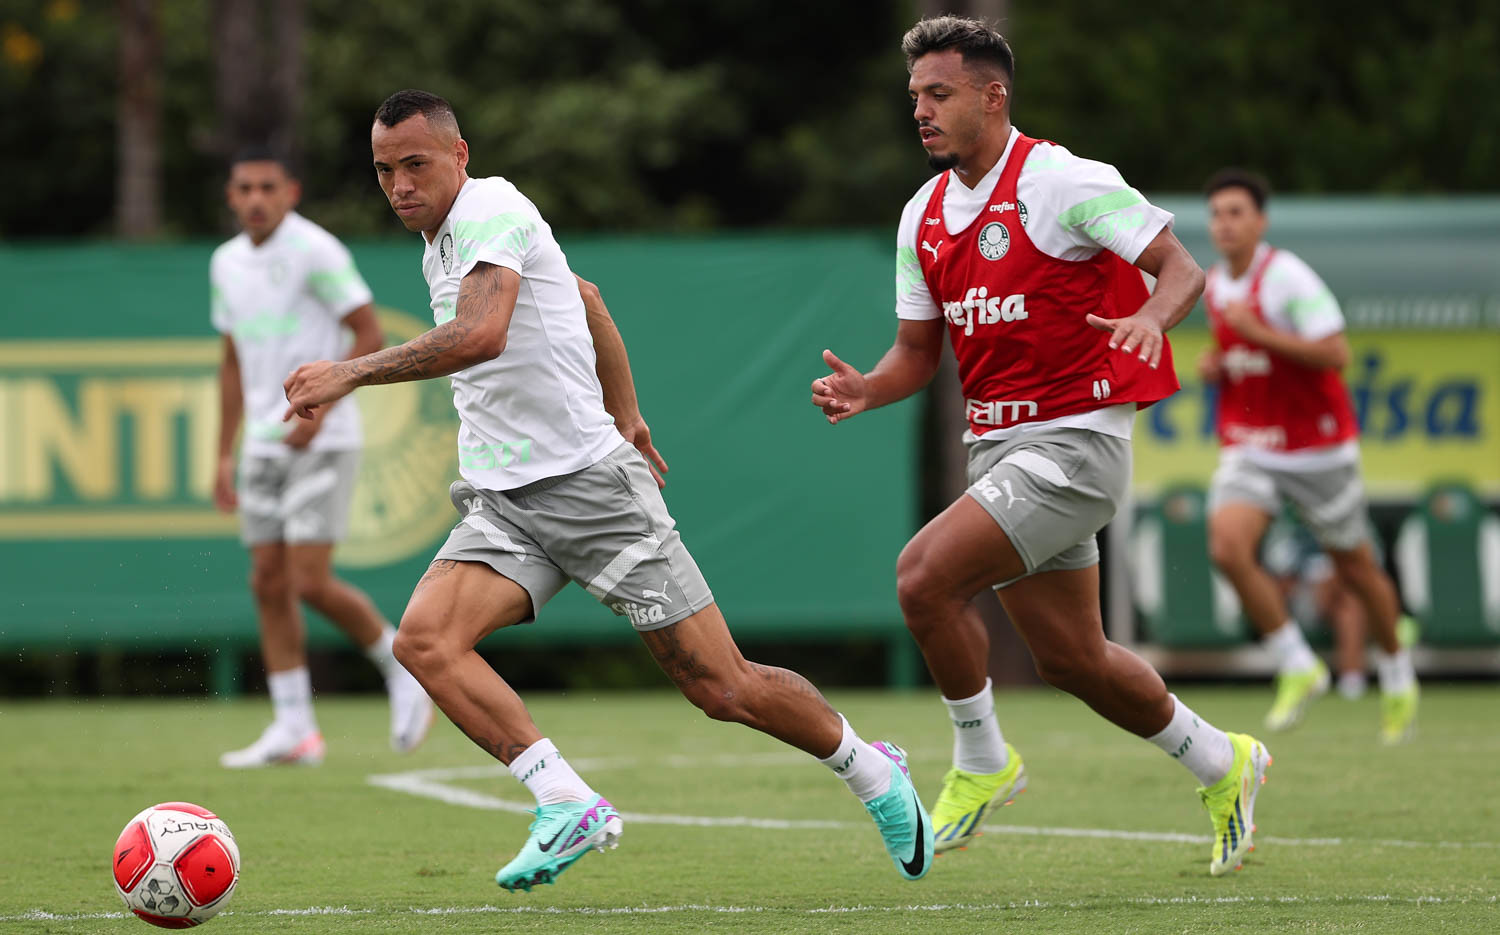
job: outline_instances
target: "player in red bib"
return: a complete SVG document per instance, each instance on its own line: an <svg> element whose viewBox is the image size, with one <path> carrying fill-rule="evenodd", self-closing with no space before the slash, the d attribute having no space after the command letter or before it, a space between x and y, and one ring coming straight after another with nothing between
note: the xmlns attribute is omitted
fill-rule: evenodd
<svg viewBox="0 0 1500 935"><path fill-rule="evenodd" d="M1417 711L1418 689L1409 653L1396 638L1400 610L1394 585L1374 557L1358 460L1357 424L1340 371L1350 357L1338 301L1313 271L1294 254L1265 244L1267 184L1256 175L1230 168L1215 175L1207 184L1211 236L1224 259L1209 271L1205 298L1215 343L1200 363L1200 376L1218 386L1218 425L1222 452L1210 495L1209 541L1212 560L1237 591L1245 613L1278 663L1277 693L1265 725L1272 730L1284 730L1298 723L1309 702L1329 689L1329 670L1309 647L1298 625L1291 620L1279 588L1258 561L1258 546L1285 501L1290 503L1331 560L1339 581L1359 599L1380 648L1376 663L1382 695L1382 740L1393 744L1410 736Z"/></svg>
<svg viewBox="0 0 1500 935"><path fill-rule="evenodd" d="M1077 696L1105 718L1159 746L1195 774L1216 830L1210 870L1215 876L1237 867L1251 844L1254 798L1271 758L1260 742L1214 728L1175 698L1147 662L1104 637L1099 600L1097 531L1113 517L1129 486L1134 412L1177 390L1164 332L1184 318L1202 291L1203 274L1170 230L1171 216L1151 205L1110 166L1074 156L1061 146L1023 136L1010 125L1013 55L1004 37L980 21L948 16L919 21L904 37L915 121L931 167L942 171L909 202L898 231L896 340L874 369L865 375L825 350L832 373L812 382L812 399L831 424L910 396L928 384L937 370L945 332L954 349L967 406L970 488L915 535L897 560L898 594L907 625L919 644L954 722L954 761L932 815L939 850L969 843L993 807L1008 803L1027 783L1020 755L1002 739L986 670L989 639L969 600L993 587L1047 682ZM1156 278L1155 294L1148 294L1140 270Z"/></svg>

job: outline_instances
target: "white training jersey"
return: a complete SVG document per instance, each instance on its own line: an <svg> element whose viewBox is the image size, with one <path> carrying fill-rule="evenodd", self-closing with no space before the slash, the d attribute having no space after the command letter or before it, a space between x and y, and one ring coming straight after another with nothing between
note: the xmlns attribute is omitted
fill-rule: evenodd
<svg viewBox="0 0 1500 935"><path fill-rule="evenodd" d="M451 380L460 423L458 441L461 476L479 489L507 490L591 466L624 441L603 405L603 394L596 372L596 357L577 282L550 228L531 201L504 178L467 179L434 239L426 245L422 262L436 325L453 319L462 279L480 262L513 270L521 276L521 285L501 355L453 374Z"/></svg>
<svg viewBox="0 0 1500 935"><path fill-rule="evenodd" d="M1017 180L1017 210L1027 235L1039 251L1058 259L1084 262L1106 248L1132 264L1157 235L1173 224L1173 215L1153 205L1127 184L1115 166L1075 156L1060 145L1041 141L1031 148ZM923 185L904 207L897 234L896 315L903 320L941 319L943 313L930 294L917 254L923 219L941 172ZM943 226L949 235L960 233L972 224L988 203L1021 133L1013 127L1005 150L990 171L970 190L953 171L942 200ZM1130 439L1137 407L1127 403L1051 420L992 430L983 436L988 441L1051 428L1081 428Z"/></svg>
<svg viewBox="0 0 1500 935"><path fill-rule="evenodd" d="M320 226L294 212L289 212L266 240L257 247L245 232L217 247L210 263L212 327L233 339L241 375L245 425L242 457L281 457L291 452L281 440L292 426L282 419L287 407L283 386L291 372L306 362L343 359L351 341L341 320L373 298L344 245ZM330 409L308 448L319 452L359 449L361 434L357 405L347 399Z"/></svg>
<svg viewBox="0 0 1500 935"><path fill-rule="evenodd" d="M1278 247L1262 277L1259 297L1262 316L1271 328L1311 341L1316 341L1345 330L1345 322L1336 297L1311 267L1290 251ZM1358 461L1358 442L1350 440L1333 446L1283 451L1241 445L1224 448L1225 453L1239 453L1254 463L1270 469L1303 472L1314 472L1341 467ZM1207 271L1207 289L1217 306L1247 300L1254 273L1271 247L1262 241L1245 272L1237 278L1231 276L1226 263L1219 261Z"/></svg>

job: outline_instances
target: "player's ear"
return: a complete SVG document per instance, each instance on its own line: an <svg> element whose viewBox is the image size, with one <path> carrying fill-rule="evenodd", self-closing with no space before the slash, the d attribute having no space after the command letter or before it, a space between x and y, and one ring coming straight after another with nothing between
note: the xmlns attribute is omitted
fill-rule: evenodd
<svg viewBox="0 0 1500 935"><path fill-rule="evenodd" d="M986 110L993 112L999 112L1004 108L1008 100L1008 91L1004 84L997 79L988 83L984 90L984 95Z"/></svg>
<svg viewBox="0 0 1500 935"><path fill-rule="evenodd" d="M299 180L294 178L289 181L288 185L289 207L294 208L299 204L302 193L302 188Z"/></svg>
<svg viewBox="0 0 1500 935"><path fill-rule="evenodd" d="M461 137L456 139L454 146L454 154L459 170L465 170L469 160L469 149L465 140Z"/></svg>

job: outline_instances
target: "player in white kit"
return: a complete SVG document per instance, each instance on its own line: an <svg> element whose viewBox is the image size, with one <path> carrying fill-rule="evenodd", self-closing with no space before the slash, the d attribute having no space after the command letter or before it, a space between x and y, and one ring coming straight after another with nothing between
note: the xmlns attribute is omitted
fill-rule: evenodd
<svg viewBox="0 0 1500 935"><path fill-rule="evenodd" d="M477 745L503 763L537 797L536 819L519 854L496 874L497 884L512 891L551 882L587 851L614 845L623 825L614 807L583 780L535 725L520 698L474 650L480 639L500 628L533 621L550 598L573 580L633 626L682 694L712 718L746 724L813 755L846 781L874 820L900 875L911 880L926 875L933 853L933 832L897 746L863 741L807 680L788 670L758 665L743 659L658 490L661 462L637 406L625 348L596 290L577 279L536 207L502 177L468 178L469 151L446 100L410 89L391 96L378 110L371 130L374 164L382 189L407 228L425 236L423 262L436 328L400 346L341 363L321 362L299 368L286 383L287 417L311 415L359 386L451 375L459 417L460 479L450 491L462 518L415 590L400 625L395 651L449 716Z"/></svg>
<svg viewBox="0 0 1500 935"><path fill-rule="evenodd" d="M228 203L243 232L216 249L211 260L211 315L214 328L223 334L223 360L220 368L221 418L215 500L221 510L240 512L243 542L251 551L251 587L258 612L262 650L275 719L251 746L223 754L221 764L232 769L282 764L316 765L324 758L325 744L314 717L300 604L311 605L345 632L382 672L391 704L390 737L392 748L405 753L423 741L432 717L432 704L414 678L397 662L392 649L395 631L364 593L332 574L331 551L344 534L361 441L358 411L353 403L324 408L315 419L290 426L283 422L282 382L291 370L309 360L375 351L383 344L368 290L347 249L328 232L294 211L301 189L284 160L267 150L247 150L234 158L227 187ZM245 432L238 459L233 449L243 420Z"/></svg>

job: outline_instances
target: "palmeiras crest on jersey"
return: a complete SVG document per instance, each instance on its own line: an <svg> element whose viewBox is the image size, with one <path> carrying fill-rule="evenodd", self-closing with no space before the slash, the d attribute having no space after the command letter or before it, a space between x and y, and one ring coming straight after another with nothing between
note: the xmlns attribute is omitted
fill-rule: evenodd
<svg viewBox="0 0 1500 935"><path fill-rule="evenodd" d="M982 256L991 261L998 260L1004 256L1010 247L1010 236L1008 230L1002 223L995 221L984 226L981 230L977 239L978 249Z"/></svg>
<svg viewBox="0 0 1500 935"><path fill-rule="evenodd" d="M439 243L439 249L440 257L445 274L451 272L453 263L453 239L451 233L445 232Z"/></svg>

